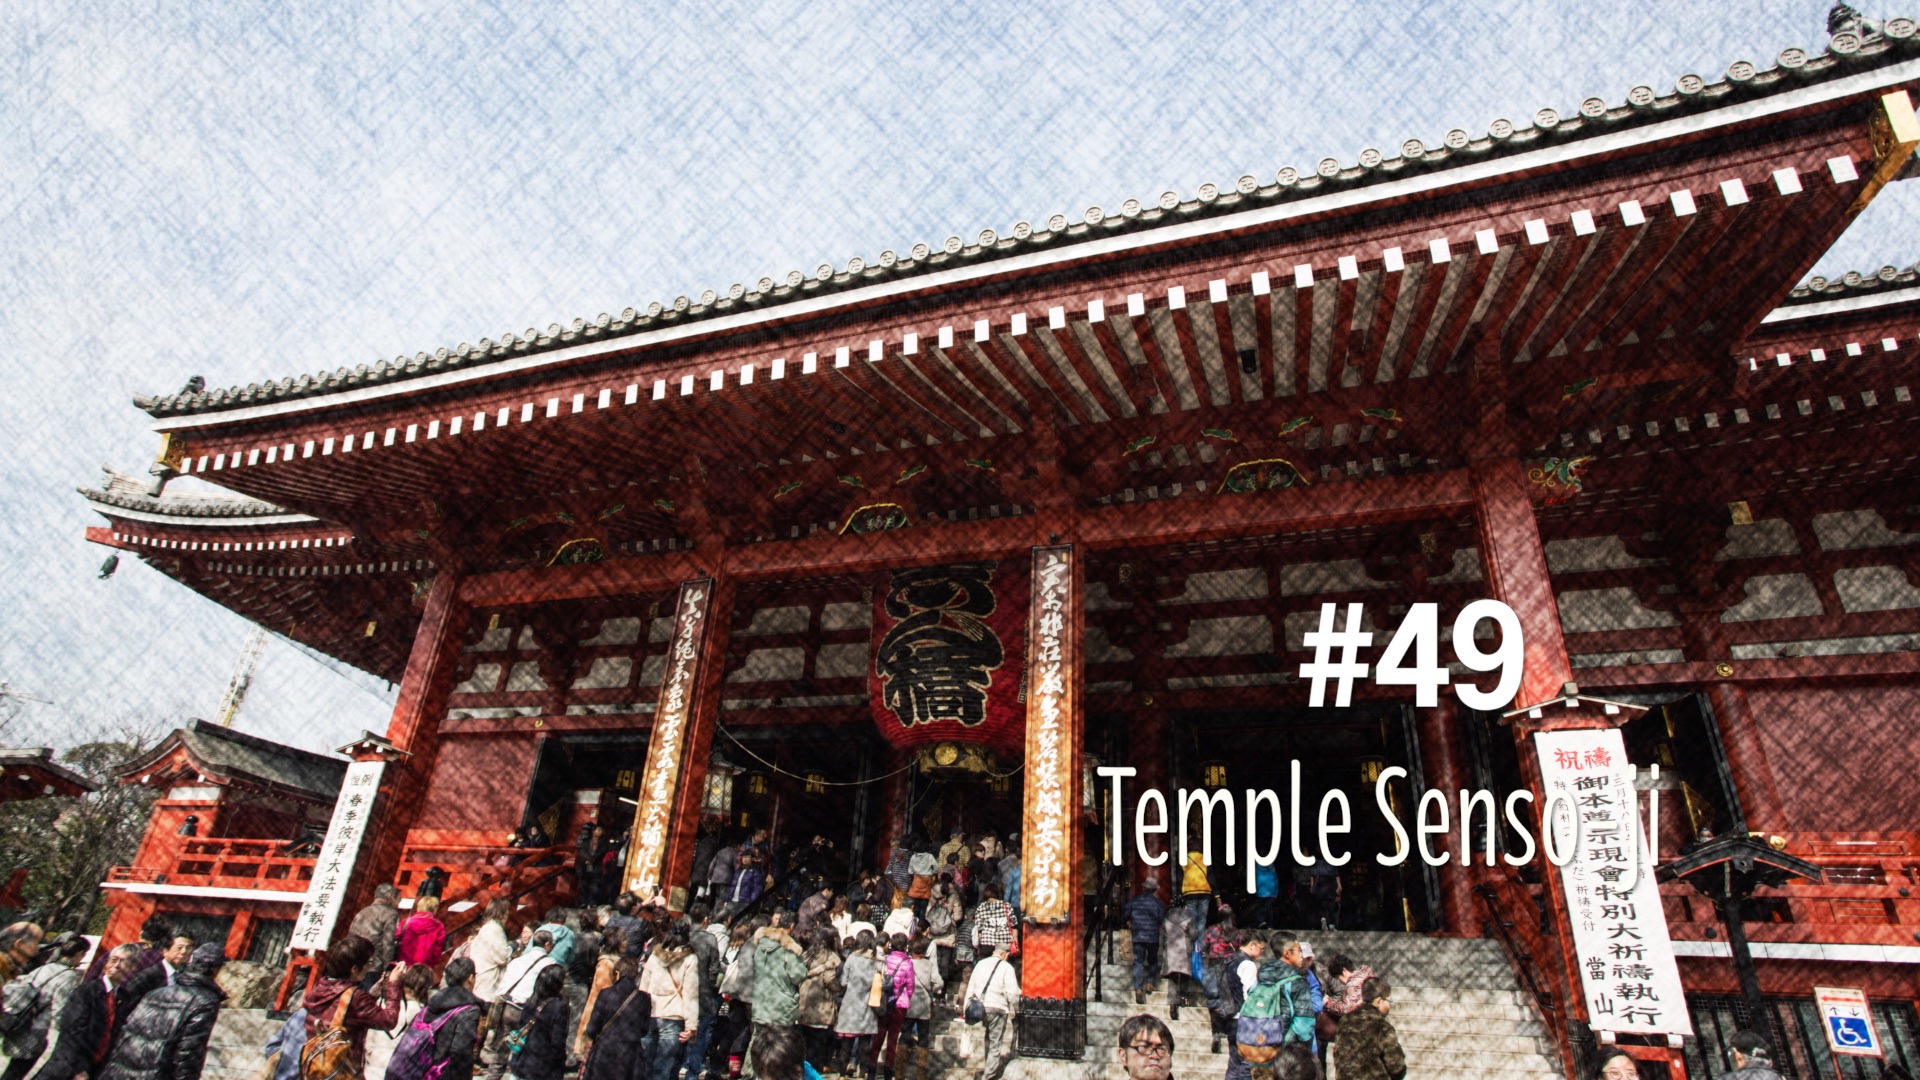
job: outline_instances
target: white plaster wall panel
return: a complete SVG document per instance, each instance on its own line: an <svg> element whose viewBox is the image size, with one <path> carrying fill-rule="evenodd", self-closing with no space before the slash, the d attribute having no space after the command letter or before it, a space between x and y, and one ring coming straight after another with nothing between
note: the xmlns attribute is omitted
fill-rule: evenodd
<svg viewBox="0 0 1920 1080"><path fill-rule="evenodd" d="M629 657L601 657L594 659L588 671L573 682L572 689L604 689L625 686L632 675L633 661Z"/></svg>
<svg viewBox="0 0 1920 1080"><path fill-rule="evenodd" d="M671 641L674 621L672 614L656 617L652 622L649 632L648 641L652 643L662 643Z"/></svg>
<svg viewBox="0 0 1920 1080"><path fill-rule="evenodd" d="M1644 607L1633 589L1621 587L1595 590L1576 590L1560 594L1557 598L1564 632L1568 634L1677 625L1679 621L1672 613L1650 610Z"/></svg>
<svg viewBox="0 0 1920 1080"><path fill-rule="evenodd" d="M740 668L729 674L726 681L733 683L802 679L805 671L805 650L799 646L770 649L757 649L748 653Z"/></svg>
<svg viewBox="0 0 1920 1080"><path fill-rule="evenodd" d="M1305 650L1304 635L1319 628L1321 617L1318 606L1310 610L1292 612L1285 617L1283 625L1285 648L1294 651ZM1363 610L1360 628L1374 632L1376 644L1384 642L1390 634L1391 626L1385 636L1375 620L1376 610L1384 614L1384 610L1368 604ZM1345 630L1345 608L1337 606L1335 628ZM1443 620L1442 635L1450 635L1450 626Z"/></svg>
<svg viewBox="0 0 1920 1080"><path fill-rule="evenodd" d="M466 648L465 652L476 652L499 651L507 649L510 645L513 628L501 626L486 630L478 642Z"/></svg>
<svg viewBox="0 0 1920 1080"><path fill-rule="evenodd" d="M1266 572L1258 567L1195 573L1188 576L1181 595L1166 602L1170 604L1191 604L1262 598L1268 595Z"/></svg>
<svg viewBox="0 0 1920 1080"><path fill-rule="evenodd" d="M1676 664L1684 661L1684 652L1678 648L1641 651L1583 654L1577 654L1569 656L1570 666L1576 668L1605 667L1610 666Z"/></svg>
<svg viewBox="0 0 1920 1080"><path fill-rule="evenodd" d="M1550 573L1569 573L1632 568L1659 565L1658 560L1636 558L1627 552L1623 538L1617 535L1608 535L1548 541L1543 545Z"/></svg>
<svg viewBox="0 0 1920 1080"><path fill-rule="evenodd" d="M536 650L541 646L531 625L520 629L515 648L519 650Z"/></svg>
<svg viewBox="0 0 1920 1080"><path fill-rule="evenodd" d="M635 644L639 642L641 629L644 619L637 617L614 617L604 621L595 637L581 642L583 646L605 646Z"/></svg>
<svg viewBox="0 0 1920 1080"><path fill-rule="evenodd" d="M505 691L543 691L549 688L540 675L536 663L528 661L514 664L510 670Z"/></svg>
<svg viewBox="0 0 1920 1080"><path fill-rule="evenodd" d="M1900 634L1842 638L1810 639L1793 641L1737 644L1731 648L1733 659L1762 659L1786 657L1877 654L1920 650L1920 636Z"/></svg>
<svg viewBox="0 0 1920 1080"><path fill-rule="evenodd" d="M1756 575L1745 582L1745 599L1728 609L1720 616L1723 623L1812 616L1822 614L1821 605L1811 580L1804 574Z"/></svg>
<svg viewBox="0 0 1920 1080"><path fill-rule="evenodd" d="M1867 548L1901 546L1920 542L1920 533L1902 533L1891 529L1878 511L1866 509L1815 515L1811 523L1818 541L1825 550L1843 550Z"/></svg>
<svg viewBox="0 0 1920 1080"><path fill-rule="evenodd" d="M864 677L867 672L867 664L870 648L867 642L855 643L825 644L818 648L815 663L815 675L821 678L839 678Z"/></svg>
<svg viewBox="0 0 1920 1080"><path fill-rule="evenodd" d="M822 610L821 625L822 630L841 630L871 627L873 607L869 602L845 602L825 605Z"/></svg>
<svg viewBox="0 0 1920 1080"><path fill-rule="evenodd" d="M739 637L773 634L805 632L810 625L810 611L805 605L756 610L748 627L737 632Z"/></svg>
<svg viewBox="0 0 1920 1080"><path fill-rule="evenodd" d="M1447 573L1430 579L1430 583L1439 584L1469 583L1482 581L1484 576L1479 550L1475 546L1456 550L1452 564Z"/></svg>
<svg viewBox="0 0 1920 1080"><path fill-rule="evenodd" d="M1086 626L1084 638L1085 657L1089 663L1120 662L1133 659L1133 653L1114 644L1110 639L1105 627Z"/></svg>
<svg viewBox="0 0 1920 1080"><path fill-rule="evenodd" d="M1272 623L1266 616L1254 615L1194 620L1189 624L1187 639L1166 649L1166 657L1201 657L1245 655L1273 651Z"/></svg>
<svg viewBox="0 0 1920 1080"><path fill-rule="evenodd" d="M665 668L666 654L655 654L645 657L642 662L641 671L638 686L657 686L661 684Z"/></svg>
<svg viewBox="0 0 1920 1080"><path fill-rule="evenodd" d="M1920 589L1916 589L1899 567L1886 565L1840 570L1834 573L1834 583L1844 611L1859 612L1912 609L1920 606Z"/></svg>
<svg viewBox="0 0 1920 1080"><path fill-rule="evenodd" d="M1776 556L1799 553L1799 546L1790 523L1783 519L1766 519L1744 526L1729 526L1726 536L1726 543L1716 555L1716 560L1724 560Z"/></svg>
<svg viewBox="0 0 1920 1080"><path fill-rule="evenodd" d="M502 664L484 663L476 666L471 676L465 681L452 688L451 693L458 694L491 692L496 688L503 669Z"/></svg>
<svg viewBox="0 0 1920 1080"><path fill-rule="evenodd" d="M1281 595L1310 595L1328 592L1341 592L1389 588L1392 584L1371 579L1360 561L1351 559L1322 563L1288 565L1281 569Z"/></svg>
<svg viewBox="0 0 1920 1080"><path fill-rule="evenodd" d="M1106 582L1095 581L1088 583L1085 592L1084 608L1088 611L1103 611L1124 609L1130 605L1112 598Z"/></svg>

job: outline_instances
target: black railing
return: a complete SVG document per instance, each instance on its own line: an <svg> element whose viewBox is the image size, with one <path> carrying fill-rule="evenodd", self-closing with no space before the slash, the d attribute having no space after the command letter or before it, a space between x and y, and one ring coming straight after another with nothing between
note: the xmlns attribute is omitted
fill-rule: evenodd
<svg viewBox="0 0 1920 1080"><path fill-rule="evenodd" d="M1480 885L1472 889L1486 911L1495 936L1503 945L1528 991L1550 1026L1556 1028L1564 1028L1564 1021L1558 1014L1552 993L1544 987L1542 975L1537 961L1530 950L1515 934L1516 925L1503 911L1497 891L1490 886Z"/></svg>
<svg viewBox="0 0 1920 1080"><path fill-rule="evenodd" d="M1107 863L1102 868L1095 892L1088 904L1086 928L1083 935L1082 952L1087 964L1085 980L1092 987L1091 1000L1100 1000L1103 990L1103 964L1113 962L1115 950L1114 932L1119 908L1115 901L1115 893L1124 880L1120 868ZM1100 943L1104 937L1104 963Z"/></svg>

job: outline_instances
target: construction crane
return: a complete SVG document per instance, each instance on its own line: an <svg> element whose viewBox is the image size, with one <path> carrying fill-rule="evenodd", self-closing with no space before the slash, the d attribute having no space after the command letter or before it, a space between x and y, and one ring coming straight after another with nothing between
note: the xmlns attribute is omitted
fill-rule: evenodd
<svg viewBox="0 0 1920 1080"><path fill-rule="evenodd" d="M221 727L231 727L234 719L241 708L250 687L255 669L270 635L265 629L256 626L245 641L238 661L218 714L218 721Z"/></svg>

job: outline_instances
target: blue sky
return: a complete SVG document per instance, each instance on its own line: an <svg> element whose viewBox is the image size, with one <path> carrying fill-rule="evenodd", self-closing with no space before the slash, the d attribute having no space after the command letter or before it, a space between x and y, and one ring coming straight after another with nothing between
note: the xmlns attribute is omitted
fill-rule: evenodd
<svg viewBox="0 0 1920 1080"><path fill-rule="evenodd" d="M1569 114L1589 95L1617 102L1639 82L1664 90L1688 72L1716 78L1737 58L1768 64L1785 46L1824 47L1825 2L1517 0L1508 4L868 4L846 3L570 4L302 5L28 2L0 12L0 423L11 463L0 479L0 678L56 704L24 703L15 740L66 744L121 716L212 715L248 625L127 557L113 581L94 580L104 552L81 537L98 519L72 491L106 464L141 473L158 444L129 395L174 390L195 373L217 386L357 364L745 282L1066 212L1337 158L1554 108ZM260 734L322 749L385 723L392 696L371 676L342 676L279 642L269 648L240 724ZM1817 269L1829 273L1920 259L1920 183L1890 188Z"/></svg>

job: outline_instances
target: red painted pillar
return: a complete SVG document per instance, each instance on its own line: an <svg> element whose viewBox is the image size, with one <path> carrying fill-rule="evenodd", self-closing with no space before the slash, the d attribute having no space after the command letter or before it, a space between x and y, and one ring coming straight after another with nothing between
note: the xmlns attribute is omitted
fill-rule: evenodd
<svg viewBox="0 0 1920 1080"><path fill-rule="evenodd" d="M1506 603L1518 617L1525 648L1525 671L1512 707L1525 707L1556 698L1572 676L1556 602L1551 589L1544 552L1528 492L1525 463L1511 453L1477 457L1471 464L1476 516L1487 595Z"/></svg>
<svg viewBox="0 0 1920 1080"><path fill-rule="evenodd" d="M385 737L398 753L385 773L369 828L342 907L347 917L369 902L375 885L393 880L410 830L419 813L437 757L439 727L446 714L458 654L462 646L470 612L459 596L460 576L453 568L442 568L433 579Z"/></svg>
<svg viewBox="0 0 1920 1080"><path fill-rule="evenodd" d="M1048 1000L1059 1010L1081 997L1081 933L1083 918L1079 868L1082 857L1081 801L1084 674L1082 662L1084 573L1082 558L1071 545L1034 548L1028 640L1028 691L1022 839L1022 904L1026 916L1022 972L1023 996Z"/></svg>
<svg viewBox="0 0 1920 1080"><path fill-rule="evenodd" d="M1458 702L1443 694L1437 708L1417 710L1422 769L1427 789L1442 791L1456 814L1459 808L1458 792L1466 788L1464 732ZM1446 937L1479 937L1480 923L1474 912L1472 890L1476 880L1475 853L1461 850L1457 828L1442 838L1451 859L1436 870Z"/></svg>
<svg viewBox="0 0 1920 1080"><path fill-rule="evenodd" d="M677 770L677 781L669 784L670 815L656 879L642 883L662 886L672 911L685 911L688 901L694 846L698 836L705 784L713 743L733 622L736 588L731 576L723 572L713 579L683 583L676 611L675 635L654 716L654 734L650 742L627 869L630 888L651 869L633 862L644 854L640 839L647 824L644 817L657 767ZM669 693L673 686L685 617L691 615L696 604L704 605L702 636L690 643L694 651L688 676L689 699L682 705L684 729L679 747L666 754L669 732L662 726L671 720Z"/></svg>
<svg viewBox="0 0 1920 1080"><path fill-rule="evenodd" d="M1131 716L1131 762L1139 772L1127 785L1128 798L1122 805L1122 821L1107 824L1109 829L1117 828L1122 839L1122 861L1132 866L1132 889L1139 892L1149 878L1159 881L1159 896L1170 902L1176 895L1173 889L1173 858L1172 854L1158 866L1149 866L1140 858L1133 830L1134 822L1129 811L1139 794L1149 789L1159 791L1172 802L1170 768L1170 723L1165 707L1147 702ZM1143 700L1150 702L1161 700L1161 693L1154 693ZM1163 851L1171 851L1163 836L1157 843ZM1099 792L1103 804L1109 800L1108 792ZM1111 852L1102 852L1100 858L1111 859Z"/></svg>

